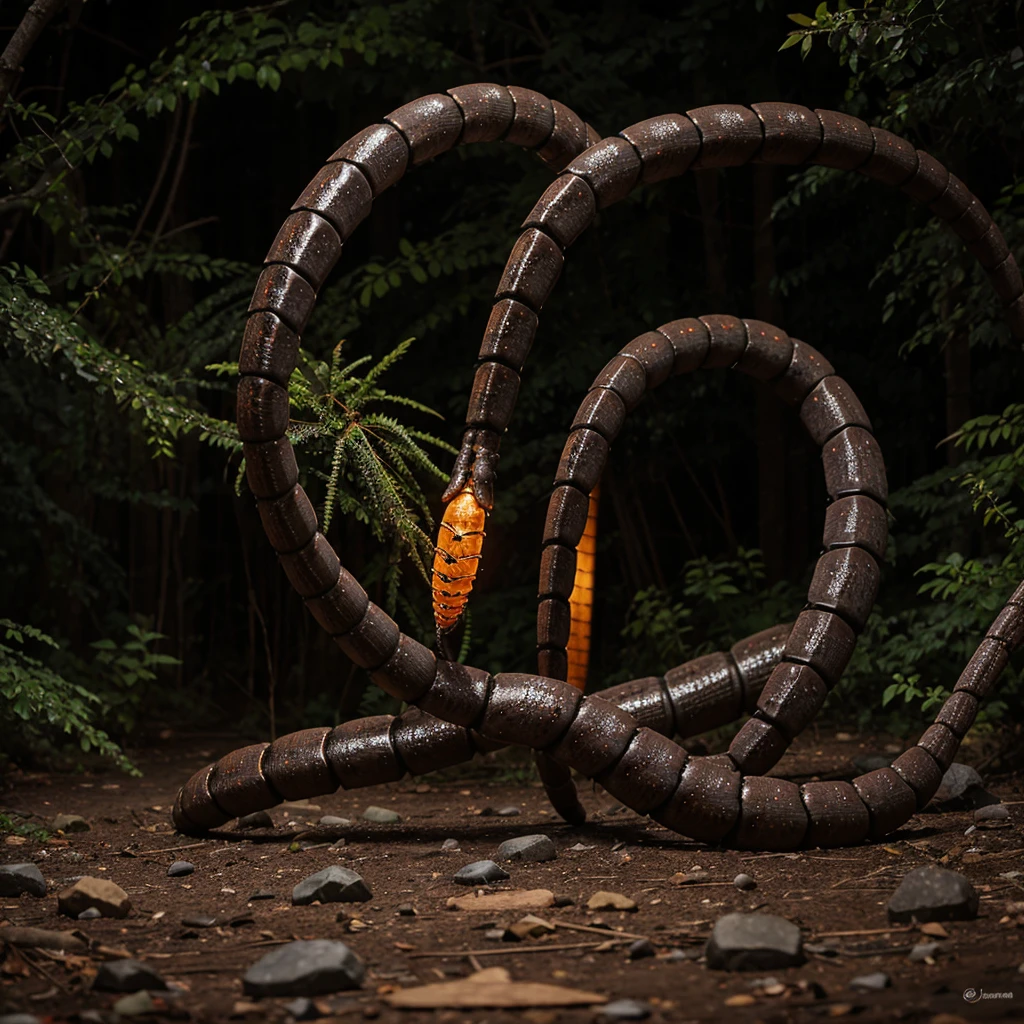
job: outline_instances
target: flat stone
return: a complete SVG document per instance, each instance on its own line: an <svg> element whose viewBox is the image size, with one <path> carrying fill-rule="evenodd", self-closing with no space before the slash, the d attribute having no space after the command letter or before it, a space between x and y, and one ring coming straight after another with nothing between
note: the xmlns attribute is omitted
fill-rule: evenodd
<svg viewBox="0 0 1024 1024"><path fill-rule="evenodd" d="M510 839L501 843L498 849L498 859L504 861L540 862L553 860L557 858L557 851L553 842L548 836L541 834L536 834Z"/></svg>
<svg viewBox="0 0 1024 1024"><path fill-rule="evenodd" d="M294 1019L299 1021L316 1019L322 1016L319 1009L311 999L302 997L304 998L297 998L285 1004L284 1008Z"/></svg>
<svg viewBox="0 0 1024 1024"><path fill-rule="evenodd" d="M734 878L733 883L738 890L745 891L749 891L755 889L757 884L753 877L748 874L740 873Z"/></svg>
<svg viewBox="0 0 1024 1024"><path fill-rule="evenodd" d="M292 903L297 906L310 904L317 900L323 903L352 902L366 902L372 898L372 893L360 875L348 869L333 865L305 878L294 887L292 895Z"/></svg>
<svg viewBox="0 0 1024 1024"><path fill-rule="evenodd" d="M175 861L168 869L167 873L168 877L182 877L190 875L194 872L195 868L191 862L185 861Z"/></svg>
<svg viewBox="0 0 1024 1024"><path fill-rule="evenodd" d="M374 823L385 824L396 824L401 822L401 816L395 811L382 807L371 805L366 808L362 814L362 819Z"/></svg>
<svg viewBox="0 0 1024 1024"><path fill-rule="evenodd" d="M314 996L361 987L365 973L364 965L346 944L337 941L320 939L294 941L272 950L249 968L243 978L243 992L250 996Z"/></svg>
<svg viewBox="0 0 1024 1024"><path fill-rule="evenodd" d="M601 1016L607 1019L616 1020L643 1020L651 1015L651 1009L647 1004L631 999L621 999L607 1003L601 1010Z"/></svg>
<svg viewBox="0 0 1024 1024"><path fill-rule="evenodd" d="M510 878L510 874L492 860L481 860L467 865L458 870L453 877L454 883L462 885L484 885Z"/></svg>
<svg viewBox="0 0 1024 1024"><path fill-rule="evenodd" d="M206 914L199 914L190 916L183 918L181 922L183 926L195 928L205 928L212 927L216 924L218 919L215 916Z"/></svg>
<svg viewBox="0 0 1024 1024"><path fill-rule="evenodd" d="M800 929L790 921L774 915L757 913L730 913L718 919L705 948L708 968L735 971L774 969L801 965L804 961Z"/></svg>
<svg viewBox="0 0 1024 1024"><path fill-rule="evenodd" d="M929 805L930 809L943 811L976 808L999 802L998 798L985 790L981 777L973 767L955 761L945 773L938 789Z"/></svg>
<svg viewBox="0 0 1024 1024"><path fill-rule="evenodd" d="M908 960L912 962L923 962L929 959L934 959L939 952L941 947L939 942L916 943L908 955Z"/></svg>
<svg viewBox="0 0 1024 1024"><path fill-rule="evenodd" d="M0 865L0 897L17 897L24 893L37 897L45 897L47 892L46 882L37 866L32 863Z"/></svg>
<svg viewBox="0 0 1024 1024"><path fill-rule="evenodd" d="M441 851L451 852L460 850L460 845L457 839L450 838L444 840L441 847Z"/></svg>
<svg viewBox="0 0 1024 1024"><path fill-rule="evenodd" d="M989 804L976 809L973 815L975 822L996 821L1004 821L1010 819L1010 813L1007 807L1001 803Z"/></svg>
<svg viewBox="0 0 1024 1024"><path fill-rule="evenodd" d="M502 817L508 817L519 816L521 812L519 806L505 806L507 807L499 808L496 812L497 816Z"/></svg>
<svg viewBox="0 0 1024 1024"><path fill-rule="evenodd" d="M333 827L343 827L352 825L352 821L346 818L330 815L325 815L320 817L318 823L320 826Z"/></svg>
<svg viewBox="0 0 1024 1024"><path fill-rule="evenodd" d="M162 977L149 965L130 959L120 959L100 964L93 984L94 990L121 993L132 993L144 990L163 990L168 987Z"/></svg>
<svg viewBox="0 0 1024 1024"><path fill-rule="evenodd" d="M888 904L888 915L890 922L901 923L955 920L971 920L977 917L979 902L978 895L969 881L956 872L933 865L927 865L911 871L905 876Z"/></svg>
<svg viewBox="0 0 1024 1024"><path fill-rule="evenodd" d="M89 907L77 915L77 920L84 921L92 920L101 918L103 916L100 910L96 907Z"/></svg>
<svg viewBox="0 0 1024 1024"><path fill-rule="evenodd" d="M104 918L125 918L133 907L126 892L113 882L106 879L84 876L58 895L58 911L62 914L76 918L84 911L90 908L96 908Z"/></svg>
<svg viewBox="0 0 1024 1024"><path fill-rule="evenodd" d="M235 826L235 830L249 830L267 828L273 828L274 824L270 815L264 810L260 810L244 816L238 819Z"/></svg>
<svg viewBox="0 0 1024 1024"><path fill-rule="evenodd" d="M637 960L656 956L656 951L649 939L637 939L628 948L628 958L631 960Z"/></svg>
<svg viewBox="0 0 1024 1024"><path fill-rule="evenodd" d="M518 940L523 940L527 938L535 938L542 935L554 933L556 929L551 923L533 915L529 914L509 927L508 931Z"/></svg>
<svg viewBox="0 0 1024 1024"><path fill-rule="evenodd" d="M873 973L864 975L853 978L849 983L849 987L856 990L875 991L883 990L891 985L891 979L885 972L875 972Z"/></svg>
<svg viewBox="0 0 1024 1024"><path fill-rule="evenodd" d="M619 893L604 891L598 891L590 897L587 903L587 908L593 910L603 910L608 909L626 911L637 911L637 904L633 900Z"/></svg>
<svg viewBox="0 0 1024 1024"><path fill-rule="evenodd" d="M146 989L120 997L113 1005L114 1019L147 1015L156 1011L156 1005Z"/></svg>
<svg viewBox="0 0 1024 1024"><path fill-rule="evenodd" d="M473 912L484 912L492 914L514 911L524 911L544 909L555 905L555 895L549 890L540 889L500 892L481 895L472 895L449 899L446 905L452 909Z"/></svg>
<svg viewBox="0 0 1024 1024"><path fill-rule="evenodd" d="M54 831L60 831L66 834L91 831L91 827L87 821L79 815L73 814L59 814L50 822L50 828Z"/></svg>

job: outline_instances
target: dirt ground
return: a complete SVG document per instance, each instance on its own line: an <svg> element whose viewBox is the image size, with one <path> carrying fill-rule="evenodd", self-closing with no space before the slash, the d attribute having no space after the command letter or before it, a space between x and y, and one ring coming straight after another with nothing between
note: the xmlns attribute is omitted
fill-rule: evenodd
<svg viewBox="0 0 1024 1024"><path fill-rule="evenodd" d="M168 815L175 791L191 772L239 744L229 737L158 742L135 756L145 776L32 774L18 777L0 796L0 809L35 815L28 821L44 823L57 813L81 813L92 831L44 840L6 836L0 862L36 861L49 885L48 897L1 900L0 924L81 930L93 944L90 954L64 956L8 947L0 954L0 1012L28 1011L47 1021L77 1020L82 1011L108 1012L119 997L90 990L98 962L127 954L156 968L179 992L156 1002L146 1020L289 1020L285 999L247 1000L240 981L245 969L277 944L296 938L340 938L364 961L368 972L361 991L319 998L319 1011L336 1018L452 1024L529 1020L530 1024L575 1024L600 1019L600 1008L412 1011L390 1008L386 997L399 989L467 976L482 968L505 967L516 981L544 982L648 1003L651 1023L726 1020L794 1021L854 1017L860 1020L930 1021L935 1023L1024 1018L1024 902L1024 880L1003 876L1024 867L1024 778L986 778L988 788L1010 806L1011 822L972 831L973 813L921 814L884 844L782 855L719 850L689 842L622 808L608 794L587 784L584 794L592 822L572 829L553 816L537 783L512 781L508 756L472 770L317 798L310 806L286 805L271 812L276 829L246 834L228 830L201 842L174 834ZM551 836L559 852L554 862L507 865L511 877L489 891L549 889L568 904L535 912L557 927L548 936L516 943L489 938L486 932L518 921L525 912L492 914L452 909L447 901L473 892L450 881L454 871L473 860L492 858L503 839L540 832ZM886 902L905 872L933 861L963 872L980 892L981 910L975 921L949 923L934 962L909 962L907 952L923 936L918 926L887 928ZM804 966L758 974L711 971L699 957L714 920L729 911L759 909L797 922L813 950ZM794 781L854 775L853 757L885 750L886 738L822 734L798 744L777 770ZM112 879L128 892L134 907L127 920L71 921L58 915L56 892L82 874ZM359 871L374 894L370 903L291 906L290 891L298 880L333 863ZM608 943L601 928L648 937L659 956L629 961L626 943ZM590 911L586 902L599 889L622 893L639 904L636 912ZM849 988L850 979L877 971L891 975L891 988L866 994ZM373 825L358 819L371 803L398 811L400 825ZM341 833L308 835L321 814L354 819ZM168 878L167 867L176 859L189 859L197 870L185 878ZM207 928L185 927L181 920L206 913L224 922ZM681 884L672 877L699 867L708 874L701 884ZM731 882L739 871L755 877L757 889L741 893ZM967 988L1003 997L965 1002ZM516 817L495 817L486 811L516 805ZM460 851L442 852L441 843L454 837ZM416 916L398 915L406 903Z"/></svg>

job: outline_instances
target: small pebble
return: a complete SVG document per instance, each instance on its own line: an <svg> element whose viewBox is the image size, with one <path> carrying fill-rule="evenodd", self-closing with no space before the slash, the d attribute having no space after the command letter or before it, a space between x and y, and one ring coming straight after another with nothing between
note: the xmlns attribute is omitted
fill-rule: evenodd
<svg viewBox="0 0 1024 1024"><path fill-rule="evenodd" d="M273 820L265 810L261 810L244 816L238 819L235 826L236 830L246 830L268 828L274 828Z"/></svg>
<svg viewBox="0 0 1024 1024"><path fill-rule="evenodd" d="M890 986L891 981L888 975L883 972L875 972L853 978L849 984L850 988L855 989L873 991L877 991L882 990Z"/></svg>
<svg viewBox="0 0 1024 1024"><path fill-rule="evenodd" d="M284 1009L297 1021L302 1021L315 1019L321 1016L316 1004L310 999L306 997L301 997L292 1000L284 1005Z"/></svg>
<svg viewBox="0 0 1024 1024"><path fill-rule="evenodd" d="M101 912L97 907L88 907L77 915L77 919L83 921L97 919L103 916Z"/></svg>
<svg viewBox="0 0 1024 1024"><path fill-rule="evenodd" d="M195 869L193 864L187 861L175 861L168 869L167 873L168 877L181 877L191 875Z"/></svg>
<svg viewBox="0 0 1024 1024"><path fill-rule="evenodd" d="M987 821L1002 821L1007 820L1011 817L1008 808L1002 804L991 804L975 809L973 817L976 822Z"/></svg>
<svg viewBox="0 0 1024 1024"><path fill-rule="evenodd" d="M457 871L453 877L454 883L462 885L482 885L508 879L511 875L492 860L483 860L470 863Z"/></svg>
<svg viewBox="0 0 1024 1024"><path fill-rule="evenodd" d="M396 812L387 808L371 805L366 808L362 814L362 819L374 823L385 824L396 824L402 821L401 816Z"/></svg>
<svg viewBox="0 0 1024 1024"><path fill-rule="evenodd" d="M588 910L601 910L610 909L628 911L637 911L637 903L623 894L605 891L599 891L590 897L587 903Z"/></svg>
<svg viewBox="0 0 1024 1024"><path fill-rule="evenodd" d="M605 1004L600 1011L602 1017L613 1020L643 1020L651 1015L651 1009L647 1004L631 999L620 999Z"/></svg>
<svg viewBox="0 0 1024 1024"><path fill-rule="evenodd" d="M60 831L66 834L90 831L91 827L87 821L79 815L71 814L60 814L55 817L50 824L50 828L54 831Z"/></svg>
<svg viewBox="0 0 1024 1024"><path fill-rule="evenodd" d="M913 947L908 955L908 959L912 962L922 962L930 958L934 960L940 949L940 943L936 942L918 943Z"/></svg>
<svg viewBox="0 0 1024 1024"><path fill-rule="evenodd" d="M734 878L733 883L738 890L745 891L756 889L756 882L750 874L740 873Z"/></svg>
<svg viewBox="0 0 1024 1024"><path fill-rule="evenodd" d="M460 850L459 841L453 838L449 838L444 840L441 847L442 851L452 852Z"/></svg>
<svg viewBox="0 0 1024 1024"><path fill-rule="evenodd" d="M519 806L506 806L497 810L497 816L502 817L508 817L519 816L521 812Z"/></svg>
<svg viewBox="0 0 1024 1024"><path fill-rule="evenodd" d="M410 904L403 904L398 907L397 912L399 916L410 917L417 916L417 912L414 906Z"/></svg>
<svg viewBox="0 0 1024 1024"><path fill-rule="evenodd" d="M146 964L130 959L122 959L101 963L93 983L93 988L98 991L125 993L132 993L144 990L163 990L167 988L166 982L153 968Z"/></svg>
<svg viewBox="0 0 1024 1024"><path fill-rule="evenodd" d="M537 834L510 839L500 844L497 853L499 860L506 861L542 862L557 859L557 853L554 843L547 835Z"/></svg>
<svg viewBox="0 0 1024 1024"><path fill-rule="evenodd" d="M318 822L319 826L332 827L339 827L350 826L352 823L350 819L331 815L321 816Z"/></svg>
<svg viewBox="0 0 1024 1024"><path fill-rule="evenodd" d="M630 960L637 960L656 956L656 951L652 943L647 939L638 939L631 944L628 948L628 956Z"/></svg>
<svg viewBox="0 0 1024 1024"><path fill-rule="evenodd" d="M372 893L360 875L353 871L334 865L306 877L293 888L292 903L297 906L308 905L316 901L321 903L356 902L364 902L372 899Z"/></svg>

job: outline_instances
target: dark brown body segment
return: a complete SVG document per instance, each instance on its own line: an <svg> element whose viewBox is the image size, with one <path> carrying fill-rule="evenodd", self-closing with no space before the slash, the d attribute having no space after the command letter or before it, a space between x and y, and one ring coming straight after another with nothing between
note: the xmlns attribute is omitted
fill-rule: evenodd
<svg viewBox="0 0 1024 1024"><path fill-rule="evenodd" d="M764 325L725 318L673 322L611 361L575 428L577 444L563 471L576 485L557 488L546 525L548 606L548 639L558 639L557 609L564 600L565 568L585 523L590 460L618 433L625 412L671 371L727 365L769 381L784 401L803 406L808 427L821 444L830 496L824 536L826 551L811 587L810 602L783 643L784 629L747 647L620 687L612 694L652 724L648 727L551 677L489 674L439 663L368 599L318 531L287 439L287 382L314 298L343 242L369 210L369 200L400 179L408 165L426 161L460 141L506 140L533 147L557 170L578 156L577 171L539 205L506 270L487 338L470 429L456 466L490 508L499 433L508 418L539 311L559 276L564 249L592 218L584 178L596 208L624 197L634 184L660 181L689 167L731 167L753 159L857 169L931 206L989 270L1014 335L1024 338L1024 285L999 230L961 180L900 139L843 114L779 104L718 105L645 121L604 142L573 111L528 90L484 83L416 99L345 143L303 193L273 246L250 307L238 409L248 477L285 570L314 615L378 684L405 700L419 700L450 722L416 711L333 730L315 729L237 751L189 779L174 806L179 826L199 830L223 824L227 817L351 779L360 785L456 763L500 742L522 742L558 754L562 767L543 760L541 773L562 807L576 806L565 767L586 768L663 823L696 838L781 849L880 837L903 823L932 792L1010 651L1024 639L1024 591L998 616L933 725L894 765L844 784L811 783L803 787L734 770L766 770L836 682L869 608L886 539L884 468L864 412L819 352ZM731 757L691 758L662 734L733 718L757 701L756 715L735 738ZM561 669L555 649L543 651L553 672Z"/></svg>

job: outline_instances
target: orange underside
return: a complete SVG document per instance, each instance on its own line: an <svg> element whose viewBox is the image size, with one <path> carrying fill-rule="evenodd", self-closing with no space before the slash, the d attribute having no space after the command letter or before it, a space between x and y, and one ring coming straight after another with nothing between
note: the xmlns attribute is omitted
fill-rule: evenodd
<svg viewBox="0 0 1024 1024"><path fill-rule="evenodd" d="M444 632L453 628L461 616L475 579L482 550L486 512L478 503L469 484L446 507L439 530L432 575L433 607L436 627Z"/></svg>
<svg viewBox="0 0 1024 1024"><path fill-rule="evenodd" d="M587 519L583 535L578 546L574 585L570 600L571 625L567 649L568 672L567 681L581 691L585 689L589 662L595 576L597 522L600 488L599 483L591 493Z"/></svg>

